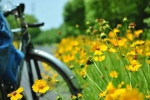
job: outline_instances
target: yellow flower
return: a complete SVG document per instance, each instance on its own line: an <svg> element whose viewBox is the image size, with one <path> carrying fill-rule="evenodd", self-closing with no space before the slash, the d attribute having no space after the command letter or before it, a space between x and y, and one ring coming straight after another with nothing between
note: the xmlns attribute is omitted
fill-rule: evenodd
<svg viewBox="0 0 150 100"><path fill-rule="evenodd" d="M118 38L117 40L115 39L109 39L110 42L115 46L119 46L120 47L124 46L127 41L127 39L125 38Z"/></svg>
<svg viewBox="0 0 150 100"><path fill-rule="evenodd" d="M144 31L142 30L136 30L138 31L134 31L134 36L139 37L139 35Z"/></svg>
<svg viewBox="0 0 150 100"><path fill-rule="evenodd" d="M117 89L113 86L112 82L109 82L106 89L108 93L112 93Z"/></svg>
<svg viewBox="0 0 150 100"><path fill-rule="evenodd" d="M80 74L83 79L86 78L86 74L85 69L84 69L80 71Z"/></svg>
<svg viewBox="0 0 150 100"><path fill-rule="evenodd" d="M72 50L72 46L69 45L65 47L65 52L68 52Z"/></svg>
<svg viewBox="0 0 150 100"><path fill-rule="evenodd" d="M77 96L73 95L71 95L71 100L77 100Z"/></svg>
<svg viewBox="0 0 150 100"><path fill-rule="evenodd" d="M124 81L123 81L118 85L118 89L122 87L124 85Z"/></svg>
<svg viewBox="0 0 150 100"><path fill-rule="evenodd" d="M104 44L101 44L100 47L101 51L106 51L108 47Z"/></svg>
<svg viewBox="0 0 150 100"><path fill-rule="evenodd" d="M146 52L146 56L150 57L150 52Z"/></svg>
<svg viewBox="0 0 150 100"><path fill-rule="evenodd" d="M7 97L10 97L10 100L20 100L23 96L19 93L23 92L23 88L21 87L20 87L15 91L11 92L12 93L7 94Z"/></svg>
<svg viewBox="0 0 150 100"><path fill-rule="evenodd" d="M140 45L145 43L145 41L141 40L137 40L135 43L135 44Z"/></svg>
<svg viewBox="0 0 150 100"><path fill-rule="evenodd" d="M119 88L121 89L116 89L112 95L111 93L111 97L115 100L116 98L119 99L117 98L126 92L126 89L124 88Z"/></svg>
<svg viewBox="0 0 150 100"><path fill-rule="evenodd" d="M136 48L135 46L135 49L137 53L137 54L142 55L143 55L143 48L141 48L137 46Z"/></svg>
<svg viewBox="0 0 150 100"><path fill-rule="evenodd" d="M85 64L86 63L86 59L82 58L84 59L79 59L78 62L80 64Z"/></svg>
<svg viewBox="0 0 150 100"><path fill-rule="evenodd" d="M127 53L126 56L132 55L133 56L137 55L136 54L136 52L135 51L131 51Z"/></svg>
<svg viewBox="0 0 150 100"><path fill-rule="evenodd" d="M118 100L118 97L127 91L126 90L125 88L117 89L113 86L112 82L109 82L106 89L107 93L107 94L104 100Z"/></svg>
<svg viewBox="0 0 150 100"><path fill-rule="evenodd" d="M111 70L110 75L112 78L117 78L118 77L118 73L116 71L112 71Z"/></svg>
<svg viewBox="0 0 150 100"><path fill-rule="evenodd" d="M94 51L98 50L99 51L106 51L108 47L104 44L100 43L102 42L96 41L98 42L92 42L91 50Z"/></svg>
<svg viewBox="0 0 150 100"><path fill-rule="evenodd" d="M80 58L85 58L86 54L86 51L84 49L80 49L82 50L79 50Z"/></svg>
<svg viewBox="0 0 150 100"><path fill-rule="evenodd" d="M60 54L61 54L65 51L64 48L60 47L59 48L57 52Z"/></svg>
<svg viewBox="0 0 150 100"><path fill-rule="evenodd" d="M93 60L94 58L94 61L100 61L100 62L104 60L105 60L105 56L104 55L102 56L94 56Z"/></svg>
<svg viewBox="0 0 150 100"><path fill-rule="evenodd" d="M142 40L138 40L134 42L131 46L131 47L135 47L137 45L141 45L145 43L146 42Z"/></svg>
<svg viewBox="0 0 150 100"><path fill-rule="evenodd" d="M112 48L111 49L110 47L109 52L114 53L116 52L116 49Z"/></svg>
<svg viewBox="0 0 150 100"><path fill-rule="evenodd" d="M69 55L63 55L62 58L63 62L67 63L68 62L72 60L74 60L75 56L71 54Z"/></svg>
<svg viewBox="0 0 150 100"><path fill-rule="evenodd" d="M126 87L127 90L131 90L132 89L131 85L127 84Z"/></svg>
<svg viewBox="0 0 150 100"><path fill-rule="evenodd" d="M126 37L131 41L133 40L133 34L131 33L127 33Z"/></svg>
<svg viewBox="0 0 150 100"><path fill-rule="evenodd" d="M81 93L79 93L77 94L78 98L82 98L83 97Z"/></svg>
<svg viewBox="0 0 150 100"><path fill-rule="evenodd" d="M42 94L48 91L49 90L49 86L48 86L46 81L41 79L40 80L36 80L32 87L32 90L35 92L42 93Z"/></svg>
<svg viewBox="0 0 150 100"><path fill-rule="evenodd" d="M101 55L103 53L101 51L97 50L94 52L94 55Z"/></svg>
<svg viewBox="0 0 150 100"><path fill-rule="evenodd" d="M104 91L100 93L99 92L99 97L103 98L104 97L106 96L107 92L108 91Z"/></svg>
<svg viewBox="0 0 150 100"><path fill-rule="evenodd" d="M140 94L136 89L128 90L125 88L121 88L117 89L113 86L112 82L108 82L110 83L107 85L106 92L107 90L106 96L104 100L143 100L143 96L141 92ZM102 94L101 95L102 97Z"/></svg>
<svg viewBox="0 0 150 100"><path fill-rule="evenodd" d="M128 70L133 72L134 71L138 71L138 70L142 65L135 60L131 60L133 61L130 61L130 65L126 67Z"/></svg>
<svg viewBox="0 0 150 100"><path fill-rule="evenodd" d="M124 93L120 96L119 100L144 100L142 93L140 93L135 89L130 90L132 91L128 91Z"/></svg>
<svg viewBox="0 0 150 100"><path fill-rule="evenodd" d="M119 33L121 31L119 29L115 28L113 30L114 33Z"/></svg>
<svg viewBox="0 0 150 100"><path fill-rule="evenodd" d="M112 38L114 38L116 34L114 32L110 31L109 33L109 37Z"/></svg>
<svg viewBox="0 0 150 100"><path fill-rule="evenodd" d="M146 95L146 99L150 99L150 95Z"/></svg>
<svg viewBox="0 0 150 100"><path fill-rule="evenodd" d="M114 29L112 29L114 30L109 32L109 36L110 38L114 38L115 37L118 32L119 34L120 30L116 28Z"/></svg>
<svg viewBox="0 0 150 100"><path fill-rule="evenodd" d="M71 46L77 46L78 44L78 42L76 41L72 41L71 44Z"/></svg>

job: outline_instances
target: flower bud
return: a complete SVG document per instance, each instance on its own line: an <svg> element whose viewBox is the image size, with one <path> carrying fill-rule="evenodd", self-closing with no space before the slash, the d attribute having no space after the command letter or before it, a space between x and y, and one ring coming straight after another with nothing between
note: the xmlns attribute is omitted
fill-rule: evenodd
<svg viewBox="0 0 150 100"><path fill-rule="evenodd" d="M100 36L101 39L105 39L107 36L103 31Z"/></svg>
<svg viewBox="0 0 150 100"><path fill-rule="evenodd" d="M59 80L55 80L55 83L59 83Z"/></svg>
<svg viewBox="0 0 150 100"><path fill-rule="evenodd" d="M77 97L75 95L71 95L71 99L73 100L77 100Z"/></svg>
<svg viewBox="0 0 150 100"><path fill-rule="evenodd" d="M63 100L62 97L59 96L55 99L58 100Z"/></svg>
<svg viewBox="0 0 150 100"><path fill-rule="evenodd" d="M80 67L83 68L84 66L84 64L80 64Z"/></svg>
<svg viewBox="0 0 150 100"><path fill-rule="evenodd" d="M126 16L125 18L124 16L123 22L124 22L128 21Z"/></svg>
<svg viewBox="0 0 150 100"><path fill-rule="evenodd" d="M69 66L70 71L71 69L72 71L75 67L71 64Z"/></svg>

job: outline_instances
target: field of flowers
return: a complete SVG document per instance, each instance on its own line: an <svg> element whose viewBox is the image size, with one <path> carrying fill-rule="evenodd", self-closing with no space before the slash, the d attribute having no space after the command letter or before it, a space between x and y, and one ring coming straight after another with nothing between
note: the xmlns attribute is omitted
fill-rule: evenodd
<svg viewBox="0 0 150 100"><path fill-rule="evenodd" d="M129 22L125 17L123 20L123 24L118 24L116 28L112 29L109 25L108 22L103 19L98 19L95 21L95 25L90 25L89 21L86 24L90 27L86 31L87 35L81 35L77 37L70 37L62 39L60 43L57 45L57 49L55 52L55 56L61 60L72 70L79 81L83 89L82 96L80 95L81 100L139 100L150 99L150 85L149 87L150 81L150 65L149 67L150 61L150 40L142 40L141 35L142 37L143 30L135 30L136 24L133 22L129 23ZM75 100L75 97L71 99Z"/></svg>
<svg viewBox="0 0 150 100"><path fill-rule="evenodd" d="M94 25L92 25L88 22L86 23L88 27L86 34L75 37L71 37L63 38L60 43L56 44L56 49L54 52L56 57L65 63L72 71L75 75L79 82L82 87L83 91L76 96L72 95L70 97L71 100L86 100L150 100L150 73L150 40L146 39L142 39L142 34L144 34L143 30L135 30L136 24L133 22L130 23L125 17L123 20L123 24L118 24L117 27L112 29L109 25L108 22L103 19L97 19ZM43 75L47 78L40 80L36 80L31 89L35 92L42 94L46 93L49 90L55 89L54 84L58 84L62 82L56 79L57 75L53 72L53 77L49 77L48 75ZM22 98L21 92L24 90L21 86L19 89L7 95L12 99L17 100ZM43 63L45 71L50 71L48 66ZM58 96L55 100L63 100L57 90ZM76 28L81 27L78 25L76 25ZM48 82L52 85L50 87ZM49 100L49 98L46 99Z"/></svg>

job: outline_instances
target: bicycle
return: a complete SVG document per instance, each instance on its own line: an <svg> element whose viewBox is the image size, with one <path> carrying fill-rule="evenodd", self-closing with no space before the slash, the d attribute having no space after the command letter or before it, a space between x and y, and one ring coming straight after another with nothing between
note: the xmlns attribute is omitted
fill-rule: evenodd
<svg viewBox="0 0 150 100"><path fill-rule="evenodd" d="M39 95L32 91L32 86L36 78L37 79L41 79L44 77L40 74L45 71L43 69L43 64L45 64L49 66L47 67L52 67L55 71L59 73L60 75L64 80L63 82L59 82L58 87L57 85L58 89L62 84L67 83L67 87L69 87L70 94L69 98L72 95L78 95L76 94L81 93L82 90L77 80L74 75L69 68L56 58L52 55L43 51L35 49L31 41L30 35L27 29L30 27L30 28L39 27L44 25L44 23L32 24L26 23L24 16L24 14L25 4L21 3L20 4L15 7L15 8L8 11L4 12L4 16L6 17L10 15L13 15L18 22L19 19L20 24L19 24L20 26L21 27L11 31L14 33L14 34L19 32L20 31L21 42L20 49L24 54L25 56L24 60L20 65L17 76L17 84L16 88L20 87L24 70L24 68L27 68L27 72L29 80L26 80L26 82L29 82L30 86L29 88L31 93L31 98L34 100L38 100L44 97L42 96L44 95ZM2 79L0 81L1 83L0 88L1 94L0 99L3 100L7 100L6 96L7 94L6 87L7 87L6 83L5 85ZM63 91L68 89L64 89L65 84L64 86L63 84ZM50 92L50 93L53 91L56 89L52 89ZM49 94L49 93L46 93L47 97ZM27 97L28 97L28 95L24 96ZM23 98L26 99L30 99L28 98ZM65 99L63 100L67 100L69 99ZM47 73L46 71L45 73ZM56 93L55 95L57 95Z"/></svg>

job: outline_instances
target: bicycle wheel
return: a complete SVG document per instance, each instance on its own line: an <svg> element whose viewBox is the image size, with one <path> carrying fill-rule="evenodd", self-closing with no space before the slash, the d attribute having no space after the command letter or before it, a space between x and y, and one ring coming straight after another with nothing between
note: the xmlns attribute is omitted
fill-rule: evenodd
<svg viewBox="0 0 150 100"><path fill-rule="evenodd" d="M29 97L33 97L34 99L35 100L45 100L45 98L49 98L51 100L55 100L57 97L59 93L63 100L69 100L71 99L71 95L76 95L81 92L81 89L79 84L77 80L72 73L66 66L53 56L49 54L39 50L34 50L34 49L27 53L26 62L28 63L26 63L28 67L27 71L29 76L27 81L26 82L30 82L29 84L31 89L31 87L36 79L42 79L47 78L46 80L50 78L51 79L52 79L49 84L50 86L50 91L47 92L44 96L42 95L38 95L31 90L31 91L29 94L26 94L27 96L32 95ZM59 80L59 83L55 84L55 80ZM27 88L25 88L25 91L28 91ZM25 84L27 83L23 83Z"/></svg>

